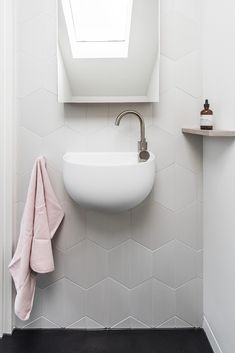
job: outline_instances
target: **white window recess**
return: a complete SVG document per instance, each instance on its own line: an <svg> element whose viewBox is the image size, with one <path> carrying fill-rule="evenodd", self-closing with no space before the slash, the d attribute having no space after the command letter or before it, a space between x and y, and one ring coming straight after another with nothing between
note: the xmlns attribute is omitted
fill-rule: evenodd
<svg viewBox="0 0 235 353"><path fill-rule="evenodd" d="M62 5L70 44L73 58L124 58L128 57L129 42L131 26L133 0L62 0Z"/></svg>

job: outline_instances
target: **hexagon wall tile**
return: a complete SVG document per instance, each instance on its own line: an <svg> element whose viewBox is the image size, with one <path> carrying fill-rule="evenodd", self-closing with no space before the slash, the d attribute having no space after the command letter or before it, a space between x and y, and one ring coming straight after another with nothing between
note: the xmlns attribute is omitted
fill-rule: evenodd
<svg viewBox="0 0 235 353"><path fill-rule="evenodd" d="M132 317L130 317L126 319L117 324L118 325L113 326L113 328L118 329L128 329L130 328L135 329L148 328L148 326Z"/></svg>
<svg viewBox="0 0 235 353"><path fill-rule="evenodd" d="M169 166L175 162L175 145L176 147L175 140L175 136L174 136L163 130L157 127L152 125L147 128L146 133L147 138L149 146L148 145L149 150L153 152L156 158L156 169L159 170L163 169Z"/></svg>
<svg viewBox="0 0 235 353"><path fill-rule="evenodd" d="M202 311L202 279L196 279L187 283L181 287L176 290L176 312L178 317L183 320L187 322L194 327L201 327L203 314Z"/></svg>
<svg viewBox="0 0 235 353"><path fill-rule="evenodd" d="M80 320L69 326L67 327L70 329L99 329L103 328L103 326L93 320L88 317L85 317Z"/></svg>
<svg viewBox="0 0 235 353"><path fill-rule="evenodd" d="M36 59L22 53L18 53L16 59L17 66L16 71L17 76L16 79L16 93L17 97L24 97L37 90L42 87L43 79L42 77L43 71L41 63Z"/></svg>
<svg viewBox="0 0 235 353"><path fill-rule="evenodd" d="M106 278L107 274L107 270L108 265L107 260L107 253L104 249L92 242L88 240L84 240L74 247L66 252L65 269L66 277L79 285L84 288L90 287Z"/></svg>
<svg viewBox="0 0 235 353"><path fill-rule="evenodd" d="M173 212L163 207L159 204L154 202L150 199L148 199L136 208L132 210L132 238L143 245L152 250L154 250L160 247L174 238Z"/></svg>
<svg viewBox="0 0 235 353"><path fill-rule="evenodd" d="M182 136L182 126L197 126L199 117L198 115L201 108L201 101L176 88L172 88L160 96L160 103L153 105L153 114L154 118L153 121L155 125L173 134L177 135Z"/></svg>
<svg viewBox="0 0 235 353"><path fill-rule="evenodd" d="M39 59L44 60L48 59L56 55L56 24L55 19L49 16L43 14L36 17L20 24L19 27L19 32L17 35L17 42L18 46L17 48L19 51Z"/></svg>
<svg viewBox="0 0 235 353"><path fill-rule="evenodd" d="M160 280L165 283L171 287L176 288L185 283L197 277L197 252L182 243L177 241L173 241L154 252L153 261L153 274L155 278Z"/></svg>
<svg viewBox="0 0 235 353"><path fill-rule="evenodd" d="M166 321L175 315L175 294L174 290L168 287L162 283L155 280L151 280L146 282L132 290L131 295L132 315L139 320L147 325L151 327L157 327L162 323ZM142 304L144 300L144 306Z"/></svg>
<svg viewBox="0 0 235 353"><path fill-rule="evenodd" d="M152 291L153 313L153 327L157 327L161 324L169 319L173 316L175 315L175 291L170 288L166 286L162 283L158 281L154 280L153 279L152 287Z"/></svg>
<svg viewBox="0 0 235 353"><path fill-rule="evenodd" d="M63 104L58 104L58 100L56 95L49 92L45 90L40 90L33 93L25 99L22 100L21 121L22 125L40 136L45 136L57 129L64 125L63 111Z"/></svg>
<svg viewBox="0 0 235 353"><path fill-rule="evenodd" d="M169 58L176 60L180 58L198 48L200 44L200 40L198 28L197 24L192 20L176 12L172 11L164 15L161 20L161 53Z"/></svg>
<svg viewBox="0 0 235 353"><path fill-rule="evenodd" d="M196 51L194 52L189 54L185 56L178 61L176 65L176 86L188 93L197 98L201 96L202 88L202 81L203 83L202 75L198 74L201 71L196 67L201 65L201 53L200 51Z"/></svg>
<svg viewBox="0 0 235 353"><path fill-rule="evenodd" d="M171 88L175 86L175 79L176 75L175 66L175 61L166 57L163 55L161 55L161 59L160 57L161 63L160 77L159 80L160 80L159 85L160 94L161 94L167 91Z"/></svg>
<svg viewBox="0 0 235 353"><path fill-rule="evenodd" d="M80 319L84 316L84 291L80 287L65 279L61 279L44 290L43 307L44 317L58 325L62 327L65 327L72 324Z"/></svg>
<svg viewBox="0 0 235 353"><path fill-rule="evenodd" d="M55 15L56 5L56 1L54 0L39 0L41 1L35 0L19 0L21 1L16 1L16 16L18 21L26 21L37 16L42 13L46 13L51 15Z"/></svg>
<svg viewBox="0 0 235 353"><path fill-rule="evenodd" d="M197 250L201 249L203 244L202 243L202 206L200 202L197 202L192 205L180 211L175 213L174 218L175 216L175 234L177 239Z"/></svg>
<svg viewBox="0 0 235 353"><path fill-rule="evenodd" d="M201 138L198 136L190 136L182 135L178 137L177 136L175 148L176 156L176 163L196 173L200 173L202 169L202 152L203 146Z"/></svg>
<svg viewBox="0 0 235 353"><path fill-rule="evenodd" d="M153 310L152 293L152 280L149 280L138 286L134 288L131 292L131 312L133 317L147 325L147 326L152 327L153 321L152 314ZM144 303L144 305L141 304Z"/></svg>
<svg viewBox="0 0 235 353"><path fill-rule="evenodd" d="M30 131L24 128L20 128L18 131L18 136L19 142L18 147L16 152L17 164L17 169L18 173L20 173L24 174L32 170L34 163L36 158L41 155L42 147L42 140L41 138Z"/></svg>
<svg viewBox="0 0 235 353"><path fill-rule="evenodd" d="M180 210L184 207L193 203L196 199L197 195L196 191L197 189L196 178L195 174L177 165L173 165L168 168L161 171L157 173L154 191L155 200L164 206L174 211Z"/></svg>
<svg viewBox="0 0 235 353"><path fill-rule="evenodd" d="M109 253L109 273L111 277L120 282L131 289L146 280L151 278L152 272L152 253L147 249L141 245L131 240L113 249Z"/></svg>
<svg viewBox="0 0 235 353"><path fill-rule="evenodd" d="M25 328L30 329L52 329L59 328L59 326L42 317L40 318L39 318L27 325Z"/></svg>
<svg viewBox="0 0 235 353"><path fill-rule="evenodd" d="M86 222L86 216L84 210L71 201L69 202L64 202L62 205L65 215L64 219L56 235L55 234L54 242L55 246L62 250L66 250L76 245L79 241L83 240L85 236Z"/></svg>
<svg viewBox="0 0 235 353"><path fill-rule="evenodd" d="M95 242L106 249L110 249L120 244L130 238L131 231L130 228L130 212L125 212L118 214L111 214L101 213L93 211L89 211L87 214L87 237L91 240Z"/></svg>
<svg viewBox="0 0 235 353"><path fill-rule="evenodd" d="M101 323L105 327L111 327L123 320L127 318L130 311L129 294L129 290L120 284L110 279L106 279L93 287L89 288L87 292L86 311L88 316L97 322Z"/></svg>

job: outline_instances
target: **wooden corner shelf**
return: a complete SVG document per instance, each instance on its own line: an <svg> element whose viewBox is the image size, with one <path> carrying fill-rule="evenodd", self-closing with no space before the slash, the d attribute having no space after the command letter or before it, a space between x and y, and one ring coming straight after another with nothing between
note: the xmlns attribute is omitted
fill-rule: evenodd
<svg viewBox="0 0 235 353"><path fill-rule="evenodd" d="M235 137L235 131L231 130L202 130L198 128L182 128L182 132L185 134L190 134L202 136L211 137Z"/></svg>

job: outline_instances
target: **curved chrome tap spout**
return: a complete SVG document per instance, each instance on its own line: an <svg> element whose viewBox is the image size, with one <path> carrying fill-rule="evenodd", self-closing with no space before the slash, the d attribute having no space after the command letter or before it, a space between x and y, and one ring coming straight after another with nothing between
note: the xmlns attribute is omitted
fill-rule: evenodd
<svg viewBox="0 0 235 353"><path fill-rule="evenodd" d="M149 154L147 150L148 147L147 142L145 136L145 125L143 117L137 112L133 110L128 110L121 112L117 117L115 123L115 125L119 126L121 119L125 116L130 114L134 115L139 119L140 125L140 142L139 140L138 145L139 157L140 161L144 161L148 160L149 156ZM142 153L142 152L146 152L147 153Z"/></svg>

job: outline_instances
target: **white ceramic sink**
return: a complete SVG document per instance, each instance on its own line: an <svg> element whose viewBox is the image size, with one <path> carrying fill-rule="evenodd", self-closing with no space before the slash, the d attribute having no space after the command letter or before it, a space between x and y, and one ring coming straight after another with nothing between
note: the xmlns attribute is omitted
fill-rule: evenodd
<svg viewBox="0 0 235 353"><path fill-rule="evenodd" d="M154 155L150 152L150 157L148 161L144 162L139 162L137 153L131 152L97 153L68 153L63 156L63 176L66 189L68 193L74 201L85 208L96 209L101 211L118 212L124 211L133 208L142 202L149 194L154 184L155 166Z"/></svg>

